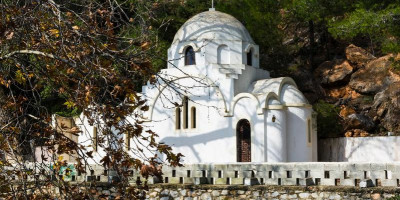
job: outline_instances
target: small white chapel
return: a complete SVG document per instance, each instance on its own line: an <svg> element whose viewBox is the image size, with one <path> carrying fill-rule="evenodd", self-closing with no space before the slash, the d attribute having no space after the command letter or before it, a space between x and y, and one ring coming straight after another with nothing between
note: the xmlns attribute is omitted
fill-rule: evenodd
<svg viewBox="0 0 400 200"><path fill-rule="evenodd" d="M148 103L150 109L143 114L144 126L160 135L158 141L172 146L174 152L184 154L183 163L224 163L247 162L300 162L317 161L317 139L316 120L312 107L291 78L287 77L271 78L269 72L260 68L259 57L259 46L255 43L242 23L228 14L211 9L193 16L178 31L168 51L168 57L169 63L167 68L159 72L156 83L143 86L142 94Z"/></svg>

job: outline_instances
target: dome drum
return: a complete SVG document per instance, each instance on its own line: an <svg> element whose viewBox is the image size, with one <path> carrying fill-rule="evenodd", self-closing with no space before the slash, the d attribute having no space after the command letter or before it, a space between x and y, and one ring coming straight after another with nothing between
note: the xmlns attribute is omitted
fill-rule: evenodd
<svg viewBox="0 0 400 200"><path fill-rule="evenodd" d="M206 66L210 64L235 65L250 65L258 68L259 66L258 56L259 52L259 47L254 42L247 30L242 23L230 15L216 11L207 11L196 15L187 21L177 32L168 53L170 62L167 68L179 67L183 67L186 65L181 61L185 54L185 49L191 46L194 50L196 55L196 66ZM249 51L250 53L251 62L249 62Z"/></svg>

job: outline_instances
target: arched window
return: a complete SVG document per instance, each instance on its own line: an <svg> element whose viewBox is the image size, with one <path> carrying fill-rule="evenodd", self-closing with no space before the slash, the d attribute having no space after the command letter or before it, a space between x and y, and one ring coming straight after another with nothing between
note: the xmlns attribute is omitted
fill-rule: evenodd
<svg viewBox="0 0 400 200"><path fill-rule="evenodd" d="M310 145L312 144L312 126L311 119L307 119L307 144Z"/></svg>
<svg viewBox="0 0 400 200"><path fill-rule="evenodd" d="M193 105L193 107L191 107L191 128L196 128L196 109Z"/></svg>
<svg viewBox="0 0 400 200"><path fill-rule="evenodd" d="M196 64L195 57L195 53L193 47L190 46L186 48L185 53L185 65L194 65Z"/></svg>
<svg viewBox="0 0 400 200"><path fill-rule="evenodd" d="M92 137L93 143L93 151L96 152L97 152L98 148L98 127L95 125L93 128L93 137L92 135L93 139Z"/></svg>
<svg viewBox="0 0 400 200"><path fill-rule="evenodd" d="M246 119L241 119L237 124L236 128L237 148L237 162L251 162L251 129L250 122Z"/></svg>
<svg viewBox="0 0 400 200"><path fill-rule="evenodd" d="M126 150L129 151L130 151L131 144L130 143L131 135L128 131L126 134L125 132L125 142Z"/></svg>
<svg viewBox="0 0 400 200"><path fill-rule="evenodd" d="M183 99L183 128L186 129L189 127L188 112L188 97L185 96Z"/></svg>
<svg viewBox="0 0 400 200"><path fill-rule="evenodd" d="M230 54L229 49L227 45L222 45L218 47L217 52L217 63L220 64L229 64L230 62Z"/></svg>
<svg viewBox="0 0 400 200"><path fill-rule="evenodd" d="M252 66L252 61L253 53L251 48L247 54L247 65Z"/></svg>
<svg viewBox="0 0 400 200"><path fill-rule="evenodd" d="M181 110L178 106L178 108L176 108L175 113L175 118L176 116L175 122L176 128L177 130L181 129Z"/></svg>

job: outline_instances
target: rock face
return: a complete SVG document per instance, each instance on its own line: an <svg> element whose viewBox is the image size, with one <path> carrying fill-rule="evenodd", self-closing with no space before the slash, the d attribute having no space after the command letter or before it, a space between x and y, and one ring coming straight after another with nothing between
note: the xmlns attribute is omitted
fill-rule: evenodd
<svg viewBox="0 0 400 200"><path fill-rule="evenodd" d="M338 60L334 61L327 61L321 64L315 71L315 76L316 76L320 79L322 84L329 85L330 85L344 81L345 79L350 77L349 76L353 71L353 67L350 65L348 61L344 60Z"/></svg>
<svg viewBox="0 0 400 200"><path fill-rule="evenodd" d="M360 114L355 114L355 113L348 116L347 115L346 125L348 125L344 128L347 130L354 129L358 129L362 128L366 130L370 130L374 128L374 122L367 116Z"/></svg>
<svg viewBox="0 0 400 200"><path fill-rule="evenodd" d="M374 103L372 107L372 111L371 115L377 116L381 125L390 131L396 131L400 130L400 82L396 82L388 86L385 90L380 92L375 95L374 99Z"/></svg>
<svg viewBox="0 0 400 200"><path fill-rule="evenodd" d="M351 76L351 79L349 84L351 88L355 90L360 93L369 94L374 94L380 91L393 82L393 78L391 77L389 72L389 68L392 62L390 61L391 55L379 58L368 63L365 67L360 69Z"/></svg>
<svg viewBox="0 0 400 200"><path fill-rule="evenodd" d="M365 50L352 44L348 46L345 51L346 53L346 57L348 61L358 67L360 67L364 65L375 58L374 56L369 53Z"/></svg>
<svg viewBox="0 0 400 200"><path fill-rule="evenodd" d="M356 113L356 111L355 110L351 108L346 106L342 106L341 110L339 114L342 118L348 118L348 116Z"/></svg>
<svg viewBox="0 0 400 200"><path fill-rule="evenodd" d="M312 103L316 99L333 105L337 108L337 112L338 120L342 127L341 136L352 137L364 137L373 134L378 134L387 135L388 131L400 134L400 70L393 70L394 62L400 63L400 54L396 55L388 55L376 58L365 50L354 45L349 45L345 50L346 59L336 59L329 61L325 61L316 68L313 73L313 80L298 81L305 86L302 90L306 93L310 91L314 95L313 99L309 99Z"/></svg>

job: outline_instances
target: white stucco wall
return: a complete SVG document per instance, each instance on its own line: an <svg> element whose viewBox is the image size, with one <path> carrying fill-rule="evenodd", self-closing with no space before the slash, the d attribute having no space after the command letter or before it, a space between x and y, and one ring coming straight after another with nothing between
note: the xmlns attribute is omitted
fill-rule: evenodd
<svg viewBox="0 0 400 200"><path fill-rule="evenodd" d="M231 132L233 132L235 137L235 142L232 146L233 151L226 153L232 153L234 152L237 156L236 143L236 126L240 119L245 119L249 120L251 127L251 162L265 162L264 155L264 147L265 149L264 140L264 115L257 115L257 106L258 102L254 99L248 98L241 98L237 103L233 109L234 113L234 118L230 118L234 121L232 122L233 126ZM235 155L235 159L229 162L237 162Z"/></svg>
<svg viewBox="0 0 400 200"><path fill-rule="evenodd" d="M265 162L286 162L287 160L288 148L286 144L287 140L286 132L287 122L286 110L282 109L277 110L269 110L265 111L264 116L265 124L267 125L265 133L266 149L265 148L266 154ZM275 122L271 121L274 116L275 118Z"/></svg>
<svg viewBox="0 0 400 200"><path fill-rule="evenodd" d="M307 137L307 119L311 119L312 110L310 109L299 107L287 107L287 136L288 158L287 162L317 161L313 159L313 151L317 150L312 148L312 144L308 144ZM315 140L311 142L316 142Z"/></svg>
<svg viewBox="0 0 400 200"><path fill-rule="evenodd" d="M379 137L348 137L325 139L319 140L318 146L320 151L318 153L319 157L319 161L340 162L400 162L400 136L381 136Z"/></svg>
<svg viewBox="0 0 400 200"><path fill-rule="evenodd" d="M218 92L216 88L206 86L201 84L190 78L185 78L174 83L178 85L190 85L195 87L185 88L186 91L180 89L181 94L189 97L189 108L196 106L196 129L191 128L191 124L189 124L189 128L185 129L182 124L181 129L176 129L175 124L175 108L174 101L181 105L182 97L171 88L167 88L163 91L166 96L162 95L158 98L154 105L152 121L144 124L159 135L158 141L171 145L176 153L180 152L186 156L182 160L187 163L211 162L217 159L226 162L231 161L236 156L231 154L227 154L226 151L231 151L228 144L235 144L233 133L228 131L232 126L229 122L229 118L224 117L225 110L222 97ZM189 123L191 117L189 111Z"/></svg>
<svg viewBox="0 0 400 200"><path fill-rule="evenodd" d="M234 95L236 95L240 93L247 92L250 86L253 82L257 80L270 78L270 76L269 72L252 66L245 66L245 70L242 71L242 74L239 75L239 78L234 80Z"/></svg>
<svg viewBox="0 0 400 200"><path fill-rule="evenodd" d="M93 126L90 125L87 118L82 114L79 117L75 118L75 123L79 128L82 132L80 134L78 138L78 144L84 146L88 152L92 151L93 153L92 154L93 158L88 158L87 160L89 164L95 164L99 163L102 158L106 155L106 153L102 147L98 146L96 151L94 148L94 126L97 126L97 133L99 137L101 134L101 130L100 126L102 126L102 124L97 124ZM107 146L107 143L103 144Z"/></svg>

